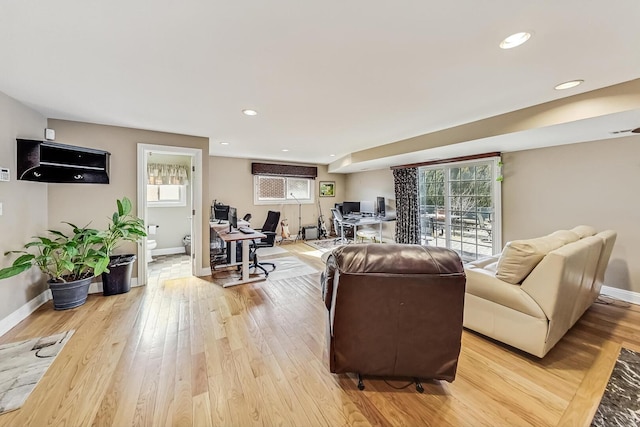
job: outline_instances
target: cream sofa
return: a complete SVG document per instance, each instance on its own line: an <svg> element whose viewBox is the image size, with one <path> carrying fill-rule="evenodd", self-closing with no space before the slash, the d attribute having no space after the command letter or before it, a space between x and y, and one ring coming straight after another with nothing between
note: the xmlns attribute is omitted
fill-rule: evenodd
<svg viewBox="0 0 640 427"><path fill-rule="evenodd" d="M464 313L464 327L470 329L539 357L544 357L547 353L575 323L599 295L608 263L617 234L610 230L597 233L593 227L579 226L571 230L560 230L538 239L520 240L507 243L501 254L469 263L465 267L467 278Z"/></svg>

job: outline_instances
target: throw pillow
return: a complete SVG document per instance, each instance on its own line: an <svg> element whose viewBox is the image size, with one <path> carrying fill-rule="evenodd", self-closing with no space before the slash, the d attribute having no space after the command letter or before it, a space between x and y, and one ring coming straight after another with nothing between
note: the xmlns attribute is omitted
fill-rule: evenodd
<svg viewBox="0 0 640 427"><path fill-rule="evenodd" d="M597 230L593 227L585 225L580 225L576 227L575 227L571 230L570 231L574 232L579 235L580 239L584 238L585 237L592 236L596 234Z"/></svg>
<svg viewBox="0 0 640 427"><path fill-rule="evenodd" d="M518 240L507 243L498 261L496 278L511 284L517 284L521 283L543 258L547 253L564 245L563 239L552 235L539 238L526 240Z"/></svg>

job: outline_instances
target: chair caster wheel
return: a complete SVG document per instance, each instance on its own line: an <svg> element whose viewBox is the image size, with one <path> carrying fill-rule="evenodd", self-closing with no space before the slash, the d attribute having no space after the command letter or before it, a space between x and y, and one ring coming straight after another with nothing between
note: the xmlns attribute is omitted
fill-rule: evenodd
<svg viewBox="0 0 640 427"><path fill-rule="evenodd" d="M357 374L358 384L357 383L357 388L361 391L365 389L364 382L363 384L362 376L359 374Z"/></svg>
<svg viewBox="0 0 640 427"><path fill-rule="evenodd" d="M422 385L421 384L417 384L416 386L416 390L420 393L424 393L424 389Z"/></svg>

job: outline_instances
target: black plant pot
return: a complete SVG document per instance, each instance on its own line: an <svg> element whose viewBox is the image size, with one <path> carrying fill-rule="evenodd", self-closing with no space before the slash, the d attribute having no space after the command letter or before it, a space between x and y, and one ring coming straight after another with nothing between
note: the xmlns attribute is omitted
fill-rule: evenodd
<svg viewBox="0 0 640 427"><path fill-rule="evenodd" d="M136 257L134 254L128 254L124 255L115 255L110 257L109 273L102 273L103 295L107 296L125 293L129 292L131 288L131 279L133 267Z"/></svg>
<svg viewBox="0 0 640 427"><path fill-rule="evenodd" d="M89 288L93 277L87 278L75 281L62 283L49 282L49 286L51 290L55 310L64 310L74 308L84 304L86 302Z"/></svg>

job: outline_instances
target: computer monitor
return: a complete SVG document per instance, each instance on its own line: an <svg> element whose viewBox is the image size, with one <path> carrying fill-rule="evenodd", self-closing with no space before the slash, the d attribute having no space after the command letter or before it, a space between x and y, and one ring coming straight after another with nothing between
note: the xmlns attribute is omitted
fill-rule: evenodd
<svg viewBox="0 0 640 427"><path fill-rule="evenodd" d="M386 215L385 204L385 198L381 196L379 196L378 195L376 205L377 203L377 212L378 216L384 217Z"/></svg>
<svg viewBox="0 0 640 427"><path fill-rule="evenodd" d="M352 213L356 213L360 212L360 202L349 202L345 201L342 205L342 214L344 215L348 215Z"/></svg>
<svg viewBox="0 0 640 427"><path fill-rule="evenodd" d="M227 205L220 204L214 203L213 207L212 205L213 217L214 219L218 220L218 223L221 223L223 221L228 219L229 211L230 207Z"/></svg>
<svg viewBox="0 0 640 427"><path fill-rule="evenodd" d="M375 210L374 203L373 201L368 200L366 201L360 201L360 212L364 215L371 215L371 216L375 214Z"/></svg>
<svg viewBox="0 0 640 427"><path fill-rule="evenodd" d="M229 207L228 212L229 229L229 233L237 233L237 211L235 207Z"/></svg>

